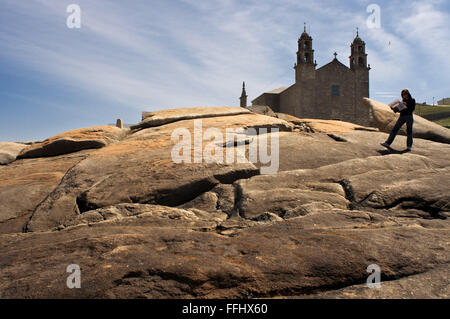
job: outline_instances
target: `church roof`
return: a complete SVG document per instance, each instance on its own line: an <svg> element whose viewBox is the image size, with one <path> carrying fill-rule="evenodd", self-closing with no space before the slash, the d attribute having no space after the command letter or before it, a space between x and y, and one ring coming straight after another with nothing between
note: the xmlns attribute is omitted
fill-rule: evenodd
<svg viewBox="0 0 450 319"><path fill-rule="evenodd" d="M300 37L300 39L305 39L309 40L312 39L310 35L306 32L306 31L302 33Z"/></svg>
<svg viewBox="0 0 450 319"><path fill-rule="evenodd" d="M304 25L304 31L301 35L299 40L304 39L308 40L312 40L311 36L306 32L306 22Z"/></svg>
<svg viewBox="0 0 450 319"><path fill-rule="evenodd" d="M351 69L349 68L338 60L337 58L334 58L332 61L325 65L317 69L317 71L318 71L332 65L332 64L336 64L341 67L343 67L349 70Z"/></svg>
<svg viewBox="0 0 450 319"><path fill-rule="evenodd" d="M354 40L353 39L353 44L364 44L364 40L363 42L362 40L359 36L359 32L357 28L357 34Z"/></svg>
<svg viewBox="0 0 450 319"><path fill-rule="evenodd" d="M358 36L354 39L353 44L362 44L364 43L360 37Z"/></svg>
<svg viewBox="0 0 450 319"><path fill-rule="evenodd" d="M282 87L278 88L264 93L274 94L278 94L282 92L288 88L289 87Z"/></svg>

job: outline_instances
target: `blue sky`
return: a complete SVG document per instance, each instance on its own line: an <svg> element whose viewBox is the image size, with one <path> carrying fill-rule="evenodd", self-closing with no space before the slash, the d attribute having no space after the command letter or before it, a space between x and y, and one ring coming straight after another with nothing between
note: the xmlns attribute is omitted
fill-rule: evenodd
<svg viewBox="0 0 450 319"><path fill-rule="evenodd" d="M70 129L113 123L120 117L126 123L138 123L142 112L174 107L197 106L238 106L242 84L245 80L250 101L265 91L295 83L293 65L296 59L297 43L305 22L312 38L318 67L331 61L335 50L341 62L348 66L349 47L359 26L360 37L366 42L370 72L370 97L383 102L393 100L403 88L409 88L418 102L437 100L450 95L450 38L449 33L450 1L425 0L419 1L329 0L315 1L287 0L109 0L0 0L0 141L20 141L41 140ZM69 29L66 24L68 4L77 3L81 9L81 29ZM365 10L372 2L381 8L381 28L368 28L366 21L370 14Z"/></svg>

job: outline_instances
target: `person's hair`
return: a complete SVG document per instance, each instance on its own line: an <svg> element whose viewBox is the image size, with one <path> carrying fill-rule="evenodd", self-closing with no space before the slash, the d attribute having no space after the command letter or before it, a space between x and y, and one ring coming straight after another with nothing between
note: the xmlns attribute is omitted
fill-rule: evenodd
<svg viewBox="0 0 450 319"><path fill-rule="evenodd" d="M406 93L407 94L409 99L413 98L412 97L410 93L407 89L403 89L401 92L401 96L403 97L403 94Z"/></svg>

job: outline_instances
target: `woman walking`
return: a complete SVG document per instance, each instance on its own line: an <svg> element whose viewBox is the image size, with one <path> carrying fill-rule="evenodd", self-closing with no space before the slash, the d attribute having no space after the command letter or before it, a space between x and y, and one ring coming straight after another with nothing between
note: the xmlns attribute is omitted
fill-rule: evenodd
<svg viewBox="0 0 450 319"><path fill-rule="evenodd" d="M412 146L413 142L413 111L414 113L416 103L407 89L403 89L401 93L403 104L407 107L401 111L400 110L400 115L386 142L380 144L385 147L390 148L390 146L394 140L399 130L404 123L406 123L407 133L407 151L411 151Z"/></svg>

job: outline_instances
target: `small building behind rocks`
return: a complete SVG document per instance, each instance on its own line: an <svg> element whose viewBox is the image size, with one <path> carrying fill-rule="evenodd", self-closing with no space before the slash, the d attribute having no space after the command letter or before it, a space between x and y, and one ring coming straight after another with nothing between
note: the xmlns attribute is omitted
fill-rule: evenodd
<svg viewBox="0 0 450 319"><path fill-rule="evenodd" d="M450 98L444 98L438 101L437 102L438 105L450 105Z"/></svg>

